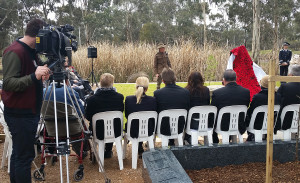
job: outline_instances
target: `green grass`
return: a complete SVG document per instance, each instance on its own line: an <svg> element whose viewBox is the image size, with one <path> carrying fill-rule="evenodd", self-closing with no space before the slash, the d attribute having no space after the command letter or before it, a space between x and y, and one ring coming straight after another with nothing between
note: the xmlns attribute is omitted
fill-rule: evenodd
<svg viewBox="0 0 300 183"><path fill-rule="evenodd" d="M119 84L114 84L114 86L117 90L120 93L124 95L124 100L127 96L134 95L135 95L136 88L134 83L127 84L123 83L117 83ZM153 96L153 94L156 89L156 83L150 83L149 86L148 91L145 93L149 96ZM220 82L207 82L206 81L205 86L216 85L222 85L222 83ZM186 87L187 83L185 83L180 82L176 84L182 87ZM276 82L276 86L278 87L280 86L280 82ZM162 84L161 86L163 89L164 85L164 84Z"/></svg>
<svg viewBox="0 0 300 183"><path fill-rule="evenodd" d="M114 84L114 86L117 90L120 93L124 95L124 98L131 95L135 95L136 88L134 83L127 84L121 83L117 83L119 84ZM150 83L149 86L148 91L145 93L149 96L153 96L153 94L156 89L156 83ZM213 85L220 85L223 83L219 82L206 82L205 84L206 86ZM186 87L187 83L185 83L180 82L176 84L182 87ZM161 84L162 89L164 86L164 84Z"/></svg>

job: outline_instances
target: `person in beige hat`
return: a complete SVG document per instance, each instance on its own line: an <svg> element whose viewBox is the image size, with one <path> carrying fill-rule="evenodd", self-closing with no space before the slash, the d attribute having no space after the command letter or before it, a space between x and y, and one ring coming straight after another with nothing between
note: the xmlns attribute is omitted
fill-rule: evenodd
<svg viewBox="0 0 300 183"><path fill-rule="evenodd" d="M248 127L249 126L251 117L255 108L260 106L263 105L268 105L268 82L269 76L267 75L263 77L260 82L261 87L261 91L253 96L253 98L249 108L247 112L246 121L245 119L246 127ZM254 129L259 130L263 129L262 128L264 117L264 115L258 114L255 121L254 125ZM280 95L276 92L275 93L275 105L280 105L281 101L281 99ZM247 141L254 141L255 137L253 133L248 132L248 136Z"/></svg>
<svg viewBox="0 0 300 183"><path fill-rule="evenodd" d="M158 47L159 52L155 55L154 64L154 78L158 79L157 80L157 89L160 89L160 86L162 82L161 74L164 68L171 68L171 64L169 59L168 54L165 50L165 44L161 43L159 43L157 49Z"/></svg>

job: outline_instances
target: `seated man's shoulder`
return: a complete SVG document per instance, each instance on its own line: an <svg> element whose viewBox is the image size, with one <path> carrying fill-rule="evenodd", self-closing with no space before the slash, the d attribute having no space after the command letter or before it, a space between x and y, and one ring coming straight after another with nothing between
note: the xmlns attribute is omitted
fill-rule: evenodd
<svg viewBox="0 0 300 183"><path fill-rule="evenodd" d="M124 95L120 93L116 92L116 95L119 97L124 99Z"/></svg>

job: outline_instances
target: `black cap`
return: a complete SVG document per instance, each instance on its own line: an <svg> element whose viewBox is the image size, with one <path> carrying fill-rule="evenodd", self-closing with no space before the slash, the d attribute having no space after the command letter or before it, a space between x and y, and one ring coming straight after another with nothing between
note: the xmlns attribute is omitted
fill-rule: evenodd
<svg viewBox="0 0 300 183"><path fill-rule="evenodd" d="M284 41L283 46L289 46L291 45L287 42L285 42Z"/></svg>

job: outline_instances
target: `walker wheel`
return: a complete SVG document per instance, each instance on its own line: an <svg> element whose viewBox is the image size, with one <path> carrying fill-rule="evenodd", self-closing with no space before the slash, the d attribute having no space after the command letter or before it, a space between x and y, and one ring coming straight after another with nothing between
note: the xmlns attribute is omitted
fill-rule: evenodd
<svg viewBox="0 0 300 183"><path fill-rule="evenodd" d="M84 174L83 170L79 169L77 169L74 173L74 177L73 177L76 182L78 182L82 180L84 176Z"/></svg>
<svg viewBox="0 0 300 183"><path fill-rule="evenodd" d="M36 169L35 171L34 169L33 176L36 181L44 181L45 179L45 172L44 171L40 169Z"/></svg>

